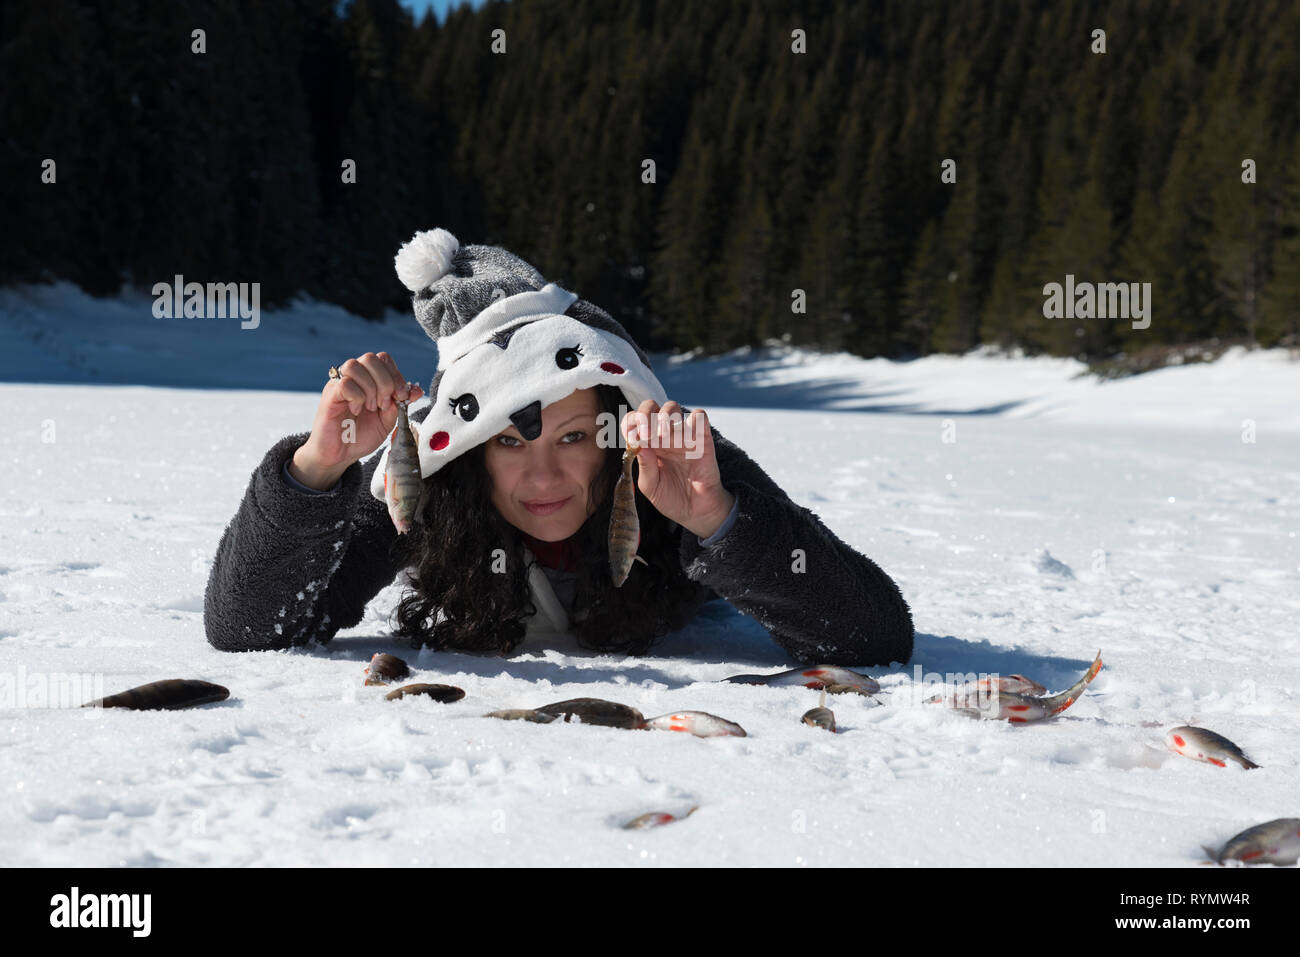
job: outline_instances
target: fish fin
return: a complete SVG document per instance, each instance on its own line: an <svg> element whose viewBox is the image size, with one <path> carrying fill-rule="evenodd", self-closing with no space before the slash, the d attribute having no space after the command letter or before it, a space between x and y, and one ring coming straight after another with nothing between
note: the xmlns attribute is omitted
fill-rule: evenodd
<svg viewBox="0 0 1300 957"><path fill-rule="evenodd" d="M1216 864L1222 864L1222 861L1218 852L1217 852L1208 846L1202 844L1202 850L1207 854L1210 859L1210 862Z"/></svg>
<svg viewBox="0 0 1300 957"><path fill-rule="evenodd" d="M638 555L634 557L634 561L638 561L645 565L649 568L649 563Z"/></svg>

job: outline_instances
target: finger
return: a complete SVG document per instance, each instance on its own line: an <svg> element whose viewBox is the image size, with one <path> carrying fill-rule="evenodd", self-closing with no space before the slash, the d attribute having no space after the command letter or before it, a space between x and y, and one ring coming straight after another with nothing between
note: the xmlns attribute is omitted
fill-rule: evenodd
<svg viewBox="0 0 1300 957"><path fill-rule="evenodd" d="M654 433L656 446L660 453L676 454L680 448L679 433L674 430L680 428L680 407L671 401L661 408L655 419ZM675 416L672 410L675 405L678 410Z"/></svg>
<svg viewBox="0 0 1300 957"><path fill-rule="evenodd" d="M333 388L332 401L341 401L347 404L350 415L355 416L365 407L366 395L363 387L352 376L344 376L337 380L332 380L327 388Z"/></svg>
<svg viewBox="0 0 1300 957"><path fill-rule="evenodd" d="M652 399L646 399L639 406L636 413L638 428L637 438L639 446L643 447L651 443L651 429L654 414L659 408L658 403Z"/></svg>
<svg viewBox="0 0 1300 957"><path fill-rule="evenodd" d="M654 494L658 487L660 472L658 458L654 449L642 446L638 453L638 486L644 495L653 501Z"/></svg>
<svg viewBox="0 0 1300 957"><path fill-rule="evenodd" d="M357 359L349 359L339 368L344 376L352 381L362 390L365 409L376 410L376 395L377 387L373 376L367 368ZM353 394L350 390L348 394L350 398Z"/></svg>
<svg viewBox="0 0 1300 957"><path fill-rule="evenodd" d="M391 404L395 383L391 370L385 360L373 352L368 352L358 359L371 375L375 385L374 401L376 410L384 410Z"/></svg>
<svg viewBox="0 0 1300 957"><path fill-rule="evenodd" d="M650 444L649 422L656 405L653 400L648 399L637 409L626 414L624 421L624 439L626 443L644 447Z"/></svg>
<svg viewBox="0 0 1300 957"><path fill-rule="evenodd" d="M386 361L393 384L393 390L392 394L394 401L413 401L418 398L421 391L418 385L404 379L395 361L390 354L381 351L378 356Z"/></svg>
<svg viewBox="0 0 1300 957"><path fill-rule="evenodd" d="M689 417L689 436L690 442L686 453L688 458L711 460L716 463L716 455L711 430L706 411L697 409L692 412Z"/></svg>
<svg viewBox="0 0 1300 957"><path fill-rule="evenodd" d="M684 451L685 443L685 411L679 403L671 401L661 411L661 415L667 415L670 440L669 446L678 456Z"/></svg>
<svg viewBox="0 0 1300 957"><path fill-rule="evenodd" d="M388 372L392 388L390 399L394 401L406 401L407 383L402 376L394 359L389 353L382 351L376 354L383 362Z"/></svg>

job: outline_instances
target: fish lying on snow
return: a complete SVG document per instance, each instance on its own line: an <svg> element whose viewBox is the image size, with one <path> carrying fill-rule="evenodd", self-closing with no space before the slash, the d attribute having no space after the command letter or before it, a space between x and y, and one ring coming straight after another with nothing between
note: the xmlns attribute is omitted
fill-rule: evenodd
<svg viewBox="0 0 1300 957"><path fill-rule="evenodd" d="M1046 695L1047 691L1046 687L1022 675L1014 674L1005 676L990 675L962 685L956 691L956 697L971 697L999 692L1036 696ZM926 703L940 703L944 701L943 693L929 698Z"/></svg>
<svg viewBox="0 0 1300 957"><path fill-rule="evenodd" d="M739 725L708 713L696 711L681 711L655 717L647 720L639 710L619 703L595 698L575 698L534 709L509 709L490 712L483 716L509 720L523 720L541 723L548 723L562 717L564 721L636 730L663 730L687 732L699 737L720 736L746 736L746 732Z"/></svg>
<svg viewBox="0 0 1300 957"><path fill-rule="evenodd" d="M386 684L392 681L407 678L410 674L409 666L402 658L386 653L377 653L372 658L366 669L367 676L365 684L369 686Z"/></svg>
<svg viewBox="0 0 1300 957"><path fill-rule="evenodd" d="M621 587L628 576L634 561L646 562L636 554L640 543L639 519L635 498L635 484L632 477L632 468L639 450L637 445L629 444L624 453L621 474L615 486L608 530L609 555L612 581L615 587Z"/></svg>
<svg viewBox="0 0 1300 957"><path fill-rule="evenodd" d="M1075 702L1103 666L1099 651L1094 661L1082 678L1068 689L1055 695L1045 696L1025 694L1003 691L991 691L981 692L966 686L945 702L958 711L969 716L1004 719L1012 723L1024 723L1051 717L1062 712Z"/></svg>
<svg viewBox="0 0 1300 957"><path fill-rule="evenodd" d="M385 700L398 700L405 697L426 696L442 703L450 703L460 700L466 696L464 690L454 686L443 684L428 684L419 683L402 686L385 695Z"/></svg>
<svg viewBox="0 0 1300 957"><path fill-rule="evenodd" d="M562 717L567 723L576 717L579 723L633 729L642 727L645 719L642 713L634 708L614 702L595 698L577 698L543 706L535 710L540 713Z"/></svg>
<svg viewBox="0 0 1300 957"><path fill-rule="evenodd" d="M801 718L802 722L810 726L822 728L833 733L837 730L833 711L825 707L826 692L823 688L819 706L808 711Z"/></svg>
<svg viewBox="0 0 1300 957"><path fill-rule="evenodd" d="M623 825L623 829L647 829L663 825L684 819L697 810L699 806L694 806L682 814L677 816L667 812L652 812L640 815Z"/></svg>
<svg viewBox="0 0 1300 957"><path fill-rule="evenodd" d="M1046 695L1047 687L1020 674L1012 674L1003 676L987 676L978 680L974 683L977 689L988 691L992 691L1041 696Z"/></svg>
<svg viewBox="0 0 1300 957"><path fill-rule="evenodd" d="M880 704L879 700L871 693L860 687L844 684L827 684L821 689L827 694L856 694L867 698L877 705Z"/></svg>
<svg viewBox="0 0 1300 957"><path fill-rule="evenodd" d="M747 736L745 730L738 724L708 713L699 711L680 711L644 720L642 727L649 730L661 730L686 732L699 737L722 736Z"/></svg>
<svg viewBox="0 0 1300 957"><path fill-rule="evenodd" d="M409 531L416 516L423 489L418 447L419 437L415 427L408 419L406 401L399 401L397 422L391 437L384 477L384 492L389 514L399 535Z"/></svg>
<svg viewBox="0 0 1300 957"><path fill-rule="evenodd" d="M1166 733L1165 742L1171 750L1186 757L1224 767L1228 761L1232 761L1247 769L1255 769L1261 767L1249 760L1237 745L1228 739L1210 730L1192 726L1179 726Z"/></svg>
<svg viewBox="0 0 1300 957"><path fill-rule="evenodd" d="M138 710L176 710L223 700L229 698L229 690L222 686L197 679L166 679L139 686L83 705L82 707L123 708Z"/></svg>
<svg viewBox="0 0 1300 957"><path fill-rule="evenodd" d="M505 709L487 713L483 717L491 717L506 720L522 720L537 723L549 723L556 720L560 715L549 713L544 713L531 709Z"/></svg>
<svg viewBox="0 0 1300 957"><path fill-rule="evenodd" d="M841 667L830 665L817 665L768 675L748 674L725 678L725 682L745 684L777 686L801 686L816 690L826 688L833 693L841 693L845 691L855 691L859 693L874 694L880 690L880 685L874 678Z"/></svg>
<svg viewBox="0 0 1300 957"><path fill-rule="evenodd" d="M1208 847L1203 848L1214 862L1221 864L1228 860L1234 860L1249 864L1269 863L1294 866L1300 858L1300 818L1281 818L1251 827L1234 836L1217 852Z"/></svg>

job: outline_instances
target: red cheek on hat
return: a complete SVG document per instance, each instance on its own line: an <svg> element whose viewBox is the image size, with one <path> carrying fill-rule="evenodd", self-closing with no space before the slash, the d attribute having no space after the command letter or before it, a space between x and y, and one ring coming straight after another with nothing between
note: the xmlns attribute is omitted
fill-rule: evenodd
<svg viewBox="0 0 1300 957"><path fill-rule="evenodd" d="M600 368L604 371L614 374L622 374L626 371L622 367L612 362L602 362Z"/></svg>
<svg viewBox="0 0 1300 957"><path fill-rule="evenodd" d="M443 431L439 431L432 436L429 443L432 450L436 451L440 451L448 445L449 441L449 436L447 432Z"/></svg>

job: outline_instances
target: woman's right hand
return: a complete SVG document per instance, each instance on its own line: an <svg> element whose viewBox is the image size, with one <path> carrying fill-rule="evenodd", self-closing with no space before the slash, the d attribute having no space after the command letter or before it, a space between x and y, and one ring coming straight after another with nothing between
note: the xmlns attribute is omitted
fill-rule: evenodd
<svg viewBox="0 0 1300 957"><path fill-rule="evenodd" d="M416 401L423 393L420 385L406 382L390 354L369 352L338 366L341 378L329 380L323 389L309 439L296 452L289 466L290 474L298 481L312 488L323 490L331 488L351 464L369 455L381 446L395 426L398 413L396 401Z"/></svg>

